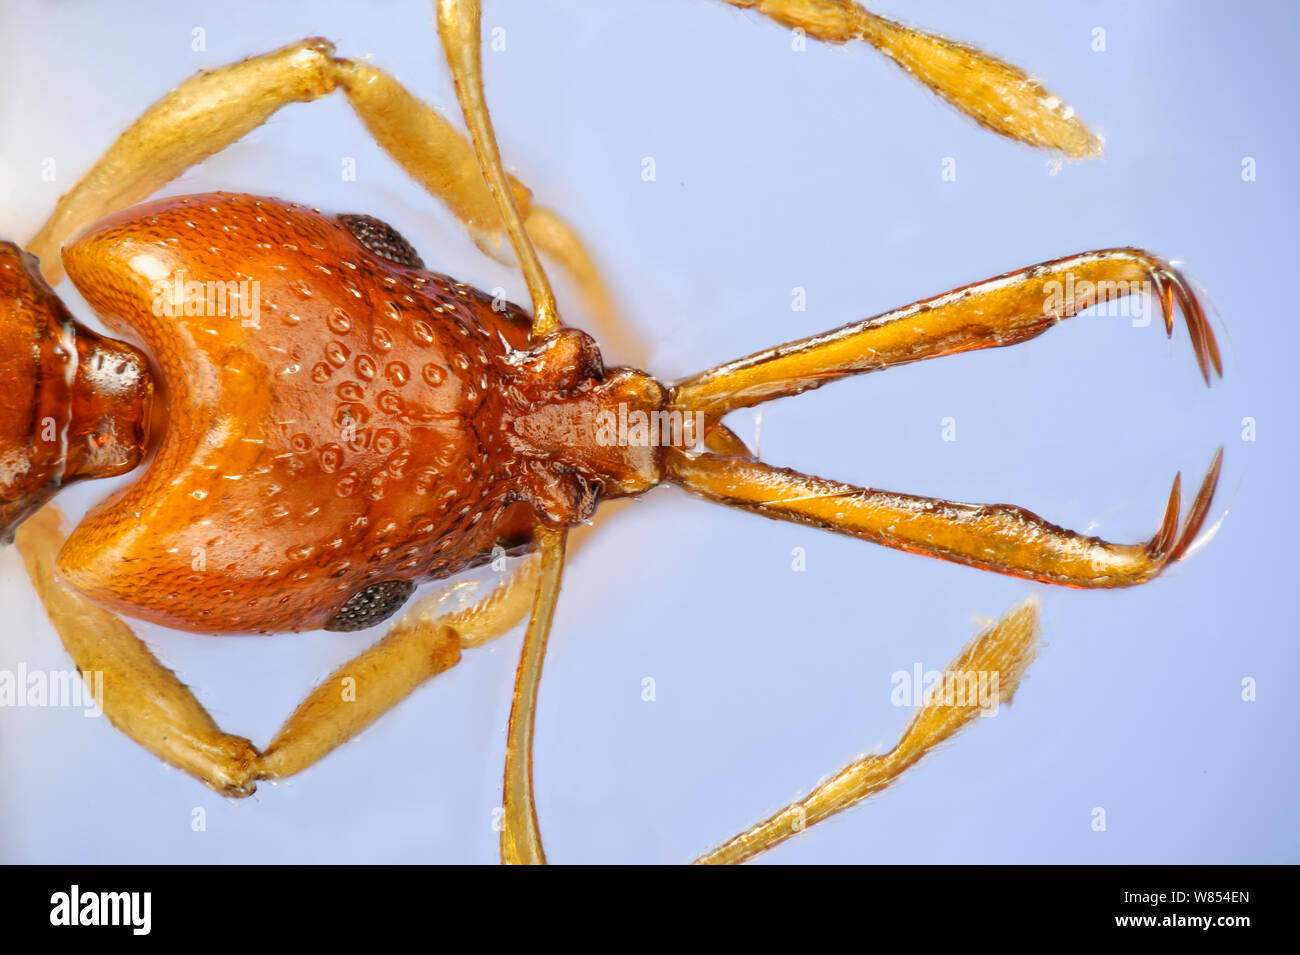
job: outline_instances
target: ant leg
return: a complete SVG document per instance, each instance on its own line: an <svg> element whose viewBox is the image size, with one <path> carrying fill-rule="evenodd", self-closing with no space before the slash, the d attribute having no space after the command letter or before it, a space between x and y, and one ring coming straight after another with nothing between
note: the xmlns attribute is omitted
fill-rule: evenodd
<svg viewBox="0 0 1300 955"><path fill-rule="evenodd" d="M247 739L223 732L186 686L162 664L121 618L93 604L55 577L55 560L63 539L58 508L49 504L17 528L15 541L44 606L83 679L93 680L103 690L97 701L112 725L155 755L226 795L243 796L253 793L259 753Z"/></svg>
<svg viewBox="0 0 1300 955"><path fill-rule="evenodd" d="M189 689L151 651L121 618L95 605L55 577L55 559L63 541L58 509L49 505L18 527L15 540L50 618L80 673L102 675L101 708L113 726L160 758L226 795L245 796L255 791L257 778L280 778L306 768L356 734L412 692L421 683L459 661L461 648L477 646L508 631L522 619L537 583L537 561L530 557L490 594L465 610L441 616L435 612L437 593L423 599L394 626L382 641L360 654L319 686L297 709L263 754L245 738L223 732ZM346 676L356 679L347 697L341 692L340 683Z"/></svg>
<svg viewBox="0 0 1300 955"><path fill-rule="evenodd" d="M111 213L142 201L192 166L231 145L290 102L313 101L341 88L372 137L429 193L444 202L488 254L498 255L503 239L501 221L469 141L436 111L419 100L387 73L371 65L335 57L333 44L319 38L310 38L272 52L201 73L185 81L144 112L59 201L54 212L26 248L41 259L43 273L53 286L64 276L58 253L68 238ZM516 179L508 176L511 189L540 248L573 275L595 319L605 325L614 322L611 298L580 239L558 213L533 205L530 190Z"/></svg>
<svg viewBox="0 0 1300 955"><path fill-rule="evenodd" d="M1071 158L1086 158L1100 154L1103 145L1076 117L1073 110L1023 71L973 47L907 27L871 13L851 0L724 0L734 6L754 10L787 27L798 29L815 39L838 45L857 39L869 43L949 103L992 132L1028 145L1058 151Z"/></svg>
<svg viewBox="0 0 1300 955"><path fill-rule="evenodd" d="M1144 583L1184 556L1206 518L1220 472L1222 448L1218 452L1179 532L1180 478L1176 476L1160 528L1147 544L1119 545L1063 529L1022 508L1006 505L972 505L852 486L769 466L754 460L707 453L692 456L681 449L670 448L666 457L664 477L701 497L773 518L817 527L900 549L1019 577L1080 588L1117 588Z"/></svg>
<svg viewBox="0 0 1300 955"><path fill-rule="evenodd" d="M815 388L843 377L953 353L1015 344L1032 339L1054 325L1091 306L1150 288L1160 301L1167 333L1173 336L1175 300L1182 311L1200 370L1208 385L1212 370L1223 375L1219 347L1199 302L1180 272L1143 250L1127 248L1093 252L1063 258L980 282L871 318L729 362L675 384L670 401L675 407L704 412L713 420L730 411Z"/></svg>
<svg viewBox="0 0 1300 955"><path fill-rule="evenodd" d="M481 57L481 13L478 0L438 0L436 8L439 34L482 173L510 239L531 295L534 313L532 335L538 340L559 330L560 322L553 292L530 239L504 170L484 93ZM535 539L542 561L540 581L517 673L508 733L504 785L504 822L500 843L502 862L514 864L543 864L545 860L533 797L532 744L536 702L547 640L560 587L567 531L539 525Z"/></svg>
<svg viewBox="0 0 1300 955"><path fill-rule="evenodd" d="M943 683L936 686L908 725L895 747L883 755L870 755L849 764L802 799L697 859L697 864L738 864L891 785L899 776L939 744L956 734L979 714L996 713L998 707L1010 703L1021 678L1038 652L1039 636L1037 612L1033 602L1026 602L974 638L946 669Z"/></svg>
<svg viewBox="0 0 1300 955"><path fill-rule="evenodd" d="M527 613L537 586L539 561L531 554L491 593L462 611L443 614L439 608L446 591L435 592L422 599L396 623L380 641L337 669L303 700L262 754L259 778L272 779L287 777L307 768L370 725L428 679L458 663L462 649L476 647L513 629Z"/></svg>
<svg viewBox="0 0 1300 955"><path fill-rule="evenodd" d="M64 275L58 253L67 239L110 213L138 203L195 164L240 139L289 102L316 100L335 89L331 44L317 37L221 68L196 74L155 103L119 136L92 168L59 201L53 214L26 248L40 258L46 279L54 286Z"/></svg>
<svg viewBox="0 0 1300 955"><path fill-rule="evenodd" d="M507 236L502 230L503 216L490 192L472 143L435 110L410 93L391 75L367 63L335 59L335 76L371 136L403 169L432 194L441 198L464 224L484 252L499 259ZM534 204L531 191L515 177L503 172L503 179L522 217L528 235L539 249L571 275L603 337L625 347L634 344L621 327L613 299L588 250L571 226L554 210Z"/></svg>

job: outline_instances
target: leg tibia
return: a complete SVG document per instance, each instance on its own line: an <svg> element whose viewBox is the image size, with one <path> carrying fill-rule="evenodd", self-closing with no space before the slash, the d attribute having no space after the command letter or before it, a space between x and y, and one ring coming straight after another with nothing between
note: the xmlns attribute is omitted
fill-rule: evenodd
<svg viewBox="0 0 1300 955"><path fill-rule="evenodd" d="M435 593L421 600L393 626L385 638L342 666L315 688L288 719L264 753L261 764L261 778L282 778L304 770L370 725L427 680L458 663L462 647L477 646L510 630L524 617L536 588L537 560L530 555L494 591L465 610L446 614L438 610L443 594Z"/></svg>
<svg viewBox="0 0 1300 955"><path fill-rule="evenodd" d="M73 661L92 687L102 687L102 709L113 726L160 758L224 794L243 797L254 792L258 778L281 778L306 768L367 727L431 677L457 663L463 646L475 646L511 630L527 612L536 590L539 561L527 557L499 587L467 609L440 614L436 594L420 602L379 642L339 669L306 698L262 754L245 738L223 732L191 692L117 616L96 606L55 577L55 559L64 539L57 509L48 505L18 528L15 538L36 590Z"/></svg>
<svg viewBox="0 0 1300 955"><path fill-rule="evenodd" d="M15 539L36 590L81 676L102 686L102 709L112 725L155 755L227 795L247 795L254 791L259 755L248 739L224 733L185 685L165 667L119 617L98 607L62 583L54 574L55 557L65 537L59 528L60 514L53 506L47 506L19 527Z"/></svg>
<svg viewBox="0 0 1300 955"><path fill-rule="evenodd" d="M451 626L406 627L399 622L384 639L335 671L300 704L267 748L262 760L260 777L272 779L289 776L309 766L370 725L398 701L406 698L423 682L460 662L461 650L459 638Z"/></svg>
<svg viewBox="0 0 1300 955"><path fill-rule="evenodd" d="M333 46L325 40L313 38L222 68L197 74L166 95L124 131L94 166L58 203L55 213L26 248L41 259L46 278L54 285L63 275L58 252L67 238L109 213L141 201L193 165L239 140L287 103L317 99L334 89Z"/></svg>
<svg viewBox="0 0 1300 955"><path fill-rule="evenodd" d="M356 113L374 139L399 165L431 194L440 197L471 232L477 242L490 254L499 255L502 238L501 220L482 173L472 144L436 111L418 99L388 73L367 63L339 60L336 74ZM531 204L531 192L514 177L508 177L510 188L519 207L527 212Z"/></svg>

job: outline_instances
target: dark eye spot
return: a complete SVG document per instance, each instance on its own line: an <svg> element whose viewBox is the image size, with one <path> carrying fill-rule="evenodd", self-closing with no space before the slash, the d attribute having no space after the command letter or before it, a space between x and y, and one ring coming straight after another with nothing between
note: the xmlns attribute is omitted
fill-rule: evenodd
<svg viewBox="0 0 1300 955"><path fill-rule="evenodd" d="M424 269L424 263L411 244L395 229L384 221L370 216L357 214L346 214L338 216L338 220L348 229L361 245L377 256L398 264L410 267Z"/></svg>
<svg viewBox="0 0 1300 955"><path fill-rule="evenodd" d="M349 597L323 629L336 632L345 632L361 630L376 625L394 614L408 599L415 585L409 580L388 580L371 584Z"/></svg>

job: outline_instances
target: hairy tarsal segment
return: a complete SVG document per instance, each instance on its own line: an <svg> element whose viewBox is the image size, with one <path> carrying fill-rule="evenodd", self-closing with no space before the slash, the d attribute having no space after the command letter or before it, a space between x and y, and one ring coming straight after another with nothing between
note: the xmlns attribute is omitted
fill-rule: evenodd
<svg viewBox="0 0 1300 955"><path fill-rule="evenodd" d="M954 659L945 671L966 686L974 676L976 686L996 687L991 700L951 699L951 694L935 693L921 706L892 750L882 755L870 755L854 761L816 788L811 794L697 859L698 864L736 864L747 860L889 786L928 753L991 708L1010 703L1039 646L1040 630L1036 604L1031 600L1014 609L995 624L977 635Z"/></svg>
<svg viewBox="0 0 1300 955"><path fill-rule="evenodd" d="M735 6L754 10L786 26L802 30L815 39L836 44L859 40L869 43L942 98L987 129L1021 143L1058 152L1076 160L1101 154L1103 140L1090 132L1066 103L1045 89L1026 72L976 48L914 29L876 15L850 0L724 0Z"/></svg>

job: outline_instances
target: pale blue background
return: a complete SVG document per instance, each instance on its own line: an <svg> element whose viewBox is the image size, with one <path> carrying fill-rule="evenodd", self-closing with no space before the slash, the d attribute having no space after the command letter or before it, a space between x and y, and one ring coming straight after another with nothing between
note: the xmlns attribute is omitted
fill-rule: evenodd
<svg viewBox="0 0 1300 955"><path fill-rule="evenodd" d="M1205 390L1181 324L1173 341L1117 318L1080 318L1026 346L940 360L845 383L764 409L762 456L843 480L964 500L1016 502L1064 525L1131 542L1154 532L1175 470L1195 486L1219 443L1227 444L1216 540L1149 587L1101 594L1046 588L725 510L665 488L611 516L570 564L542 692L536 753L539 813L553 862L680 862L768 814L865 749L891 746L908 715L889 703L894 670L943 667L978 625L1036 592L1048 643L1011 709L978 724L881 796L770 854L770 862L1297 862L1296 586L1296 172L1297 11L1291 3L889 1L880 10L991 49L1038 74L1107 137L1107 158L1050 172L1046 158L974 128L866 46L791 51L788 33L760 19L703 1L486 2L486 26L505 28L507 51L485 54L489 94L508 164L591 240L637 328L654 344L649 368L666 379L1011 269L1086 249L1136 243L1183 262L1219 312L1228 377ZM438 679L361 739L299 778L242 802L224 801L75 710L0 711L0 861L492 861L509 690L521 635L514 633ZM395 72L417 93L450 112L455 104L426 3L18 3L0 10L0 235L26 240L56 199L134 116L187 75L316 33ZM409 236L432 266L526 302L522 281L478 254L454 223L370 143L342 98L287 108L262 129L169 187L172 194L232 188L385 217ZM349 634L215 639L142 628L228 729L264 743L304 693L366 639ZM0 668L68 666L11 549L0 555L4 600ZM66 494L65 506L82 509L109 489L101 484ZM358 181L340 181L342 157L356 157ZM40 181L42 158L56 157L58 181ZM943 157L957 159L957 182L939 180ZM957 419L958 441L939 440L944 416ZM1241 702L1244 677L1258 680L1258 702ZM1241 181L1243 156L1257 160L1258 182ZM790 310L794 286L807 288L807 312ZM807 572L791 572L792 548L806 548ZM1258 442L1240 440L1245 416L1257 419ZM656 158L658 182L641 181L644 156ZM1092 52L1092 28L1106 29L1107 52ZM657 680L657 702L640 699L645 676ZM1107 832L1089 828L1096 806L1107 810ZM206 52L191 51L192 28L206 30ZM191 831L194 808L206 809L207 831ZM747 439L755 429L748 411L733 421ZM582 312L560 282L569 318Z"/></svg>

